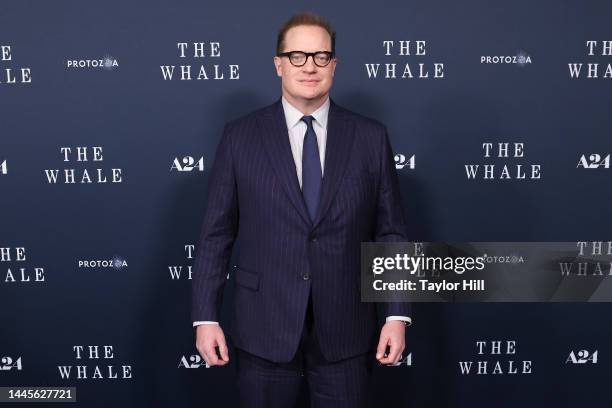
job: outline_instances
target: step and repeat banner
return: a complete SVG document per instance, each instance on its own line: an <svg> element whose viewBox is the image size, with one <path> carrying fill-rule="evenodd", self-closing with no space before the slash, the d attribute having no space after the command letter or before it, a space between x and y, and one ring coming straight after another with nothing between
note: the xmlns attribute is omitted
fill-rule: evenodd
<svg viewBox="0 0 612 408"><path fill-rule="evenodd" d="M389 130L411 240L467 242L573 242L593 260L584 267L559 272L558 280L595 275L611 280L612 152L612 5L603 1L388 1L378 2L181 1L107 2L54 1L6 1L0 4L0 387L72 387L77 402L56 402L56 406L172 407L216 407L237 405L234 363L209 369L197 353L190 312L192 267L205 207L211 165L225 123L278 100L282 90L273 63L278 29L291 15L308 10L327 17L337 32L337 64L331 96L339 105L381 121ZM375 367L374 393L380 407L463 407L610 406L607 389L612 360L612 304L604 302L538 302L454 303L414 302L405 358L398 365ZM222 326L231 326L232 275L222 310Z"/></svg>

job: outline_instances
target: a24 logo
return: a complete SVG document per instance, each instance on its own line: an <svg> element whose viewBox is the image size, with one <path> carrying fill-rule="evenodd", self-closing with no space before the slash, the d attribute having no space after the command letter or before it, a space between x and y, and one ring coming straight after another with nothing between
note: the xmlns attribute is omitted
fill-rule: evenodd
<svg viewBox="0 0 612 408"><path fill-rule="evenodd" d="M204 171L204 165L203 156L196 160L191 156L186 156L181 159L175 158L171 167L170 171L176 170L182 172L190 172L194 170Z"/></svg>
<svg viewBox="0 0 612 408"><path fill-rule="evenodd" d="M22 370L22 366L21 357L19 357L15 360L8 356L5 356L0 358L0 371L8 371L14 369L18 370Z"/></svg>
<svg viewBox="0 0 612 408"><path fill-rule="evenodd" d="M585 364L590 362L596 365L598 357L598 350L591 352L587 350L580 350L577 352L571 351L571 352L566 360L566 365L567 363L580 364Z"/></svg>
<svg viewBox="0 0 612 408"><path fill-rule="evenodd" d="M594 169L602 167L605 168L610 168L610 153L603 157L599 154L590 154L588 158L584 155L582 155L577 165L577 168L581 167L587 169Z"/></svg>
<svg viewBox="0 0 612 408"><path fill-rule="evenodd" d="M415 169L415 155L413 155L408 158L403 154L397 154L394 156L395 168L398 169L402 169L407 166L411 169Z"/></svg>

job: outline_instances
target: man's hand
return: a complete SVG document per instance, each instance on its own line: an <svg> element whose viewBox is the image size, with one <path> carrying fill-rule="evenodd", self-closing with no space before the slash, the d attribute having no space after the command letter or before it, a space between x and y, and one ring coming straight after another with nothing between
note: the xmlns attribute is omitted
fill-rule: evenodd
<svg viewBox="0 0 612 408"><path fill-rule="evenodd" d="M203 324L196 327L196 348L205 361L210 366L221 366L226 365L229 361L229 356L225 338L223 331L219 325ZM215 349L218 346L221 358L219 358Z"/></svg>
<svg viewBox="0 0 612 408"><path fill-rule="evenodd" d="M381 330L380 337L377 349L376 358L381 364L395 364L401 359L401 354L405 348L405 324L401 321L393 320L385 323ZM387 346L390 346L390 351L385 358L385 351Z"/></svg>

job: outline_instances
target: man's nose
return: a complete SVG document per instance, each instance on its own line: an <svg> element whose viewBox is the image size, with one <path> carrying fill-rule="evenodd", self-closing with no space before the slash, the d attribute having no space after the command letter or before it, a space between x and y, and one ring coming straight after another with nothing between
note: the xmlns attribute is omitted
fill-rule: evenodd
<svg viewBox="0 0 612 408"><path fill-rule="evenodd" d="M305 71L309 72L316 71L318 67L316 65L314 62L314 56L307 56L306 62L302 67Z"/></svg>

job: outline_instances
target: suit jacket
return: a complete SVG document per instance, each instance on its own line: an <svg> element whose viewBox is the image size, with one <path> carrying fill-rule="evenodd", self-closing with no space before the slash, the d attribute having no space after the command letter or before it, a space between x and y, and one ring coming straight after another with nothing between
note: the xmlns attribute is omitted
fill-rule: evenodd
<svg viewBox="0 0 612 408"><path fill-rule="evenodd" d="M377 344L378 334L376 304L361 302L360 287L360 243L371 241L407 241L406 229L393 157L385 126L379 122L340 107L330 98L325 159L320 201L314 221L310 220L298 181L280 97L275 103L226 124L215 157L210 178L206 212L195 256L192 279L192 320L217 322L233 244L237 238L240 244L235 276L233 341L236 347L271 361L288 362L293 358L301 337L309 295L312 291L315 330L323 355L331 362L370 351ZM411 316L410 303L378 303L385 315Z"/></svg>

